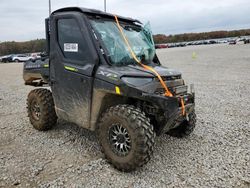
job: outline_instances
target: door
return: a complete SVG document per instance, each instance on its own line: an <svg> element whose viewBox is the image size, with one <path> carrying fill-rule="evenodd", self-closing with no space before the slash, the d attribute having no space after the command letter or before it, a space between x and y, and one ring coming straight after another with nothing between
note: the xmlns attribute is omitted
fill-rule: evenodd
<svg viewBox="0 0 250 188"><path fill-rule="evenodd" d="M22 55L18 57L21 59L19 60L24 61L28 61L29 60L28 56Z"/></svg>
<svg viewBox="0 0 250 188"><path fill-rule="evenodd" d="M56 108L57 115L61 118L77 124L85 128L89 127L91 104L93 81L93 74L94 66L97 64L98 60L89 32L82 14L80 13L63 13L65 14L51 17L50 60L50 74L51 86Z"/></svg>

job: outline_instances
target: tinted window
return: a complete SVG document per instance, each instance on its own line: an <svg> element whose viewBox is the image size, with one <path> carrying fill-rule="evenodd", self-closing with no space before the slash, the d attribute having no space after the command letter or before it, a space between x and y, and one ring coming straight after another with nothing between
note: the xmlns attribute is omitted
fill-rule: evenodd
<svg viewBox="0 0 250 188"><path fill-rule="evenodd" d="M58 41L61 49L63 53L65 58L72 60L83 61L86 53L86 46L84 46L84 39L81 32L76 20L74 19L60 19L57 24L58 26Z"/></svg>

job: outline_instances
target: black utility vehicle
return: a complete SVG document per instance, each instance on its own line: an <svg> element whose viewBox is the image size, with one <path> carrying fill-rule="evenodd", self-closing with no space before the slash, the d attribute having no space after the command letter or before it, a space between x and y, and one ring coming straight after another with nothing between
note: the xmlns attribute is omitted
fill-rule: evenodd
<svg viewBox="0 0 250 188"><path fill-rule="evenodd" d="M162 66L157 57L150 29L144 26L137 20L118 16L119 23L130 44L131 48L143 64L154 68L165 82L173 96L166 96L157 76L152 72L144 68L133 59L123 38L113 15L101 11L82 8L71 7L60 9L52 13L50 18L46 19L47 57L42 57L40 60L25 62L23 76L26 85L30 85L38 87L49 85L51 90L43 88L34 89L29 93L27 101L28 115L31 123L35 129L43 131L53 127L59 118L69 121L89 130L96 131L105 156L117 169L124 171L130 171L148 162L152 154L155 141L155 136L164 133L179 137L187 136L192 132L195 126L196 118L194 108L194 94L192 87L189 93L180 72Z"/></svg>

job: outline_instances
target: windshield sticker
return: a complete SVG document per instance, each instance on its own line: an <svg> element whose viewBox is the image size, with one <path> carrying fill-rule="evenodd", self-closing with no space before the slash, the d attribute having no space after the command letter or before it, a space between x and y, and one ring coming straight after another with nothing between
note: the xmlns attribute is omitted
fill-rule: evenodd
<svg viewBox="0 0 250 188"><path fill-rule="evenodd" d="M78 43L64 43L64 51L67 52L78 52Z"/></svg>

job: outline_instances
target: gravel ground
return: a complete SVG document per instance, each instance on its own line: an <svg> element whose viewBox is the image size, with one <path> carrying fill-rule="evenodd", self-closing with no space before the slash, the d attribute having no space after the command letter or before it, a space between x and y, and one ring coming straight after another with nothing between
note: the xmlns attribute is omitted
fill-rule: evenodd
<svg viewBox="0 0 250 188"><path fill-rule="evenodd" d="M162 62L169 67L182 71L186 82L195 84L196 96L197 127L190 137L183 139L179 139L164 135L157 138L154 155L151 161L142 168L132 173L122 173L116 170L106 162L96 141L95 134L67 122L59 121L57 125L53 130L46 132L39 132L33 129L28 120L25 107L26 97L32 87L24 86L22 78L22 64L0 64L0 151L0 187L9 187L13 186L26 187L149 187L250 187L250 100L249 96L250 90L250 45L239 45L230 46L226 45L202 46L158 50L157 52Z"/></svg>

